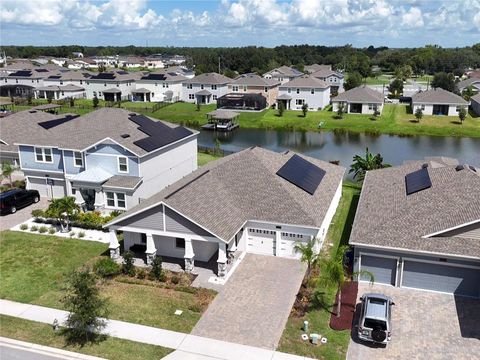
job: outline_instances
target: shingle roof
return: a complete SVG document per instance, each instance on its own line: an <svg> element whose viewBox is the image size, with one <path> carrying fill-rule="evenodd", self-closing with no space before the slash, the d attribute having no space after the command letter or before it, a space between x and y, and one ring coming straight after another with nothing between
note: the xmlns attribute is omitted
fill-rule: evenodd
<svg viewBox="0 0 480 360"><path fill-rule="evenodd" d="M349 90L340 94L331 100L334 102L343 101L349 102L370 103L383 103L384 98L383 94L365 86L361 86Z"/></svg>
<svg viewBox="0 0 480 360"><path fill-rule="evenodd" d="M226 241L230 240L247 220L255 220L308 226L320 228L327 211L344 175L345 168L306 156L299 155L327 172L314 194L311 195L275 174L294 154L293 152L279 153L256 147L240 152L210 163L142 202L114 220L111 224L163 202Z"/></svg>
<svg viewBox="0 0 480 360"><path fill-rule="evenodd" d="M185 80L184 83L201 84L214 84L212 85L226 84L232 81L232 79L223 75L216 73L205 73L200 75L193 77L195 78Z"/></svg>
<svg viewBox="0 0 480 360"><path fill-rule="evenodd" d="M280 82L274 79L267 79L255 74L244 74L246 75L241 75L231 82L230 84L239 85L254 86L267 87L280 85Z"/></svg>
<svg viewBox="0 0 480 360"><path fill-rule="evenodd" d="M330 85L323 81L314 77L308 75L304 75L295 78L288 82L282 85L281 84L281 88L288 87L309 88L328 88Z"/></svg>
<svg viewBox="0 0 480 360"><path fill-rule="evenodd" d="M343 79L344 75L338 72L334 71L330 69L319 69L319 70L311 74L311 76L319 78L326 78L332 76L336 76Z"/></svg>
<svg viewBox="0 0 480 360"><path fill-rule="evenodd" d="M422 104L424 103L429 104L439 104L468 105L469 103L461 97L453 93L448 91L441 88L437 88L422 92L418 92L412 96L412 104Z"/></svg>
<svg viewBox="0 0 480 360"><path fill-rule="evenodd" d="M304 68L305 72L310 74L321 70L327 70L331 71L331 65L319 64L315 64L309 65L304 66Z"/></svg>
<svg viewBox="0 0 480 360"><path fill-rule="evenodd" d="M294 77L303 75L303 73L291 67L284 65L280 67L267 72L267 74L271 74L275 72L277 72L285 76L292 77Z"/></svg>
<svg viewBox="0 0 480 360"><path fill-rule="evenodd" d="M480 78L469 78L459 82L455 85L457 89L461 91L470 86L475 87L480 89Z"/></svg>
<svg viewBox="0 0 480 360"><path fill-rule="evenodd" d="M480 104L480 93L476 94L475 96L471 97L471 99L470 100Z"/></svg>
<svg viewBox="0 0 480 360"><path fill-rule="evenodd" d="M139 184L142 180L142 177L132 176L119 175L115 175L111 177L101 186L106 187L114 188L131 189L135 189Z"/></svg>
<svg viewBox="0 0 480 360"><path fill-rule="evenodd" d="M480 258L480 244L478 240L456 237L438 237L424 238L424 236L480 219L480 168L475 173L466 167L459 171L447 161L438 158L428 160L428 171L432 187L407 196L405 186L405 175L421 168L426 161L415 161L399 166L367 172L362 191L350 239L350 244L355 244L403 249L464 256Z"/></svg>

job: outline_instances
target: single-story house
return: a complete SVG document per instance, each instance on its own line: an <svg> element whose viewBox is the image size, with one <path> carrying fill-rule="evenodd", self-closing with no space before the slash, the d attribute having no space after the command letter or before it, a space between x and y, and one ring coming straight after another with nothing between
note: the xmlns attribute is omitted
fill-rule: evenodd
<svg viewBox="0 0 480 360"><path fill-rule="evenodd" d="M480 116L480 93L474 96L470 99L471 103L471 107L474 113Z"/></svg>
<svg viewBox="0 0 480 360"><path fill-rule="evenodd" d="M323 81L311 76L303 75L292 80L280 86L277 99L277 107L282 101L285 109L302 110L302 106L306 103L308 106L309 110L317 110L322 109L330 103L330 85Z"/></svg>
<svg viewBox="0 0 480 360"><path fill-rule="evenodd" d="M367 172L361 194L349 242L354 248L354 271L366 270L374 274L374 282L394 286L476 297L480 295L480 168L462 164L453 159L438 157L417 161L407 162L403 165ZM362 282L367 277L360 277Z"/></svg>
<svg viewBox="0 0 480 360"><path fill-rule="evenodd" d="M278 153L257 147L253 147L210 163L142 202L106 225L111 232L111 257L118 257L119 245L114 231L123 231L125 249L143 246L149 264L156 255L185 259L185 271L193 271L194 261L218 263L218 276L225 276L228 255L236 251L298 259L299 255L295 250L295 245L317 237L316 251L320 251L326 234L341 197L344 168L320 160L290 152Z"/></svg>
<svg viewBox="0 0 480 360"><path fill-rule="evenodd" d="M417 109L421 109L424 115L435 115L458 116L458 112L462 107L468 110L469 102L464 99L460 96L441 88L438 88L416 93L412 97L412 112L415 113Z"/></svg>
<svg viewBox="0 0 480 360"><path fill-rule="evenodd" d="M461 93L465 90L470 87L472 89L473 93L478 93L480 90L480 78L471 77L457 83L456 85L456 89L457 89L459 93Z"/></svg>
<svg viewBox="0 0 480 360"><path fill-rule="evenodd" d="M341 103L344 107L344 113L370 114L374 114L375 108L381 115L383 108L384 98L383 94L368 87L364 86L360 86L349 90L340 94L332 99L333 111L337 112Z"/></svg>

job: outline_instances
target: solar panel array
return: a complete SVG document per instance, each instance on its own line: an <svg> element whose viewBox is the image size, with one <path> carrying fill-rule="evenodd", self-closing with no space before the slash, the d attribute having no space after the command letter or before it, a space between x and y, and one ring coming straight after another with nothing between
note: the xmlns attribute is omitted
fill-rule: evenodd
<svg viewBox="0 0 480 360"><path fill-rule="evenodd" d="M99 73L99 74L92 76L91 79L98 79L113 80L115 78L115 74L111 73Z"/></svg>
<svg viewBox="0 0 480 360"><path fill-rule="evenodd" d="M432 185L428 170L428 168L424 168L405 175L406 192L407 196L423 190L430 188Z"/></svg>
<svg viewBox="0 0 480 360"><path fill-rule="evenodd" d="M19 71L18 71L14 73L10 74L10 76L16 76L23 77L27 77L32 75L32 72L29 70L21 70Z"/></svg>
<svg viewBox="0 0 480 360"><path fill-rule="evenodd" d="M38 125L42 126L44 129L48 130L52 128L72 120L79 117L79 115L67 115L63 118L52 120L47 121L39 123Z"/></svg>
<svg viewBox="0 0 480 360"><path fill-rule="evenodd" d="M148 152L152 151L179 140L187 136L192 134L192 132L186 128L180 126L175 128L172 128L159 121L154 121L142 115L132 115L129 119L139 125L139 130L150 136L136 141L133 143Z"/></svg>
<svg viewBox="0 0 480 360"><path fill-rule="evenodd" d="M164 74L152 74L152 73L145 76L144 76L140 79L145 80L157 80L161 81L166 80L166 78Z"/></svg>
<svg viewBox="0 0 480 360"><path fill-rule="evenodd" d="M310 194L313 195L321 182L326 173L325 171L317 166L297 155L293 155L277 172L276 174L286 180Z"/></svg>
<svg viewBox="0 0 480 360"><path fill-rule="evenodd" d="M60 79L61 77L61 75L52 75L47 78L51 79Z"/></svg>
<svg viewBox="0 0 480 360"><path fill-rule="evenodd" d="M43 68L39 68L41 69L36 69L37 72L48 72L48 70Z"/></svg>

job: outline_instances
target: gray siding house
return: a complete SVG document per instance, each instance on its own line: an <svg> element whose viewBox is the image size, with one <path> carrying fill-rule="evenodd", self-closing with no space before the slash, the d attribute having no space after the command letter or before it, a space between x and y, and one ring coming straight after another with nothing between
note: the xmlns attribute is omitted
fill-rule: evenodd
<svg viewBox="0 0 480 360"><path fill-rule="evenodd" d="M415 161L399 166L367 172L359 202L349 243L354 246L354 271L367 270L374 274L375 282L392 286L432 291L479 298L480 291L480 169L459 163L455 159L441 158L430 158L423 161Z"/></svg>
<svg viewBox="0 0 480 360"><path fill-rule="evenodd" d="M480 93L474 96L470 99L471 103L471 108L475 114L480 116Z"/></svg>

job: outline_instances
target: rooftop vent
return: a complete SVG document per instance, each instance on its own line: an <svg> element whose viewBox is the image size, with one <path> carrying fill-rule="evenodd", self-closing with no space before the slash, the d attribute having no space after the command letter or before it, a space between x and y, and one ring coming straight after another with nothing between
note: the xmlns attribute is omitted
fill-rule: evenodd
<svg viewBox="0 0 480 360"><path fill-rule="evenodd" d="M424 163L422 166L422 169L428 168L428 163Z"/></svg>
<svg viewBox="0 0 480 360"><path fill-rule="evenodd" d="M121 137L124 138L129 138L130 136L130 134L122 134Z"/></svg>
<svg viewBox="0 0 480 360"><path fill-rule="evenodd" d="M135 116L138 114L134 113L129 113L129 116Z"/></svg>
<svg viewBox="0 0 480 360"><path fill-rule="evenodd" d="M464 165L457 165L455 168L455 169L457 172L463 170L464 169Z"/></svg>
<svg viewBox="0 0 480 360"><path fill-rule="evenodd" d="M29 113L35 113L38 111L34 110L30 110Z"/></svg>
<svg viewBox="0 0 480 360"><path fill-rule="evenodd" d="M476 172L477 172L477 169L473 166L470 165L468 166L471 171Z"/></svg>

